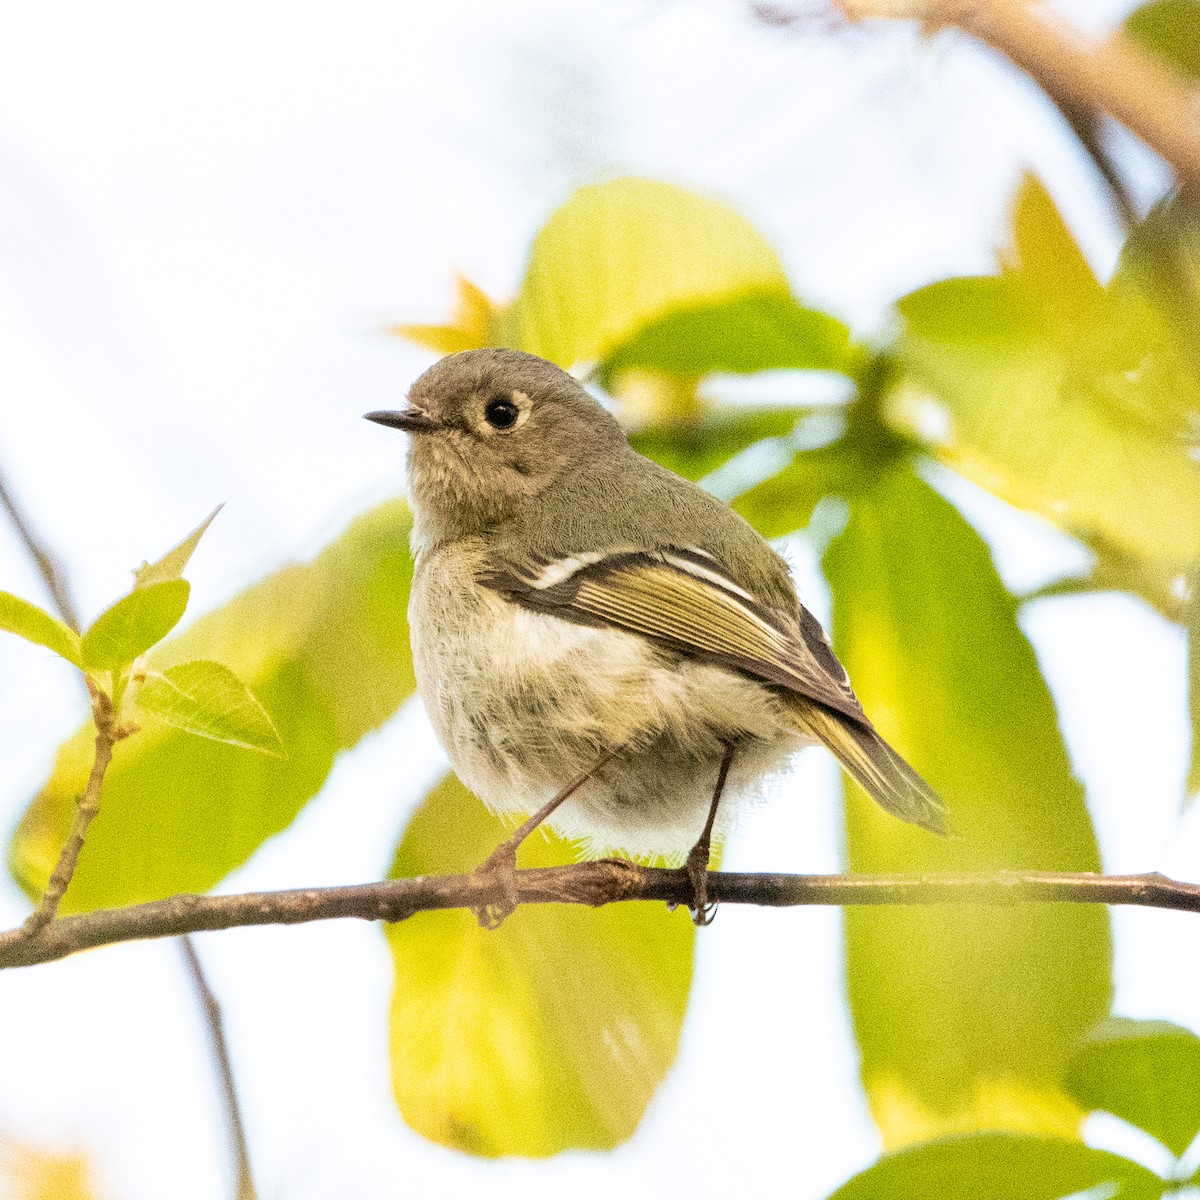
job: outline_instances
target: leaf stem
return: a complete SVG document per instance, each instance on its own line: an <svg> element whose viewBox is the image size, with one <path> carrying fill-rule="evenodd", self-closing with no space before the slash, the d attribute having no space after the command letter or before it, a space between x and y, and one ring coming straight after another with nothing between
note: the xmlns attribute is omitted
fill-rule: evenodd
<svg viewBox="0 0 1200 1200"><path fill-rule="evenodd" d="M60 959L86 948L200 931L346 918L397 922L424 911L479 908L500 900L498 882L481 873L388 880L358 885L217 896L182 894L160 901L57 919L30 935L23 928L0 934L0 968L26 966ZM1129 876L1106 876L1090 873L1008 871L982 875L877 876L805 875L709 872L707 889L711 901L762 906L1083 903L1139 906L1200 913L1200 884L1176 881L1157 873ZM686 906L693 899L693 883L685 869L650 868L625 860L609 859L556 867L516 871L518 902L528 904L563 903L596 906L629 901L654 901Z"/></svg>

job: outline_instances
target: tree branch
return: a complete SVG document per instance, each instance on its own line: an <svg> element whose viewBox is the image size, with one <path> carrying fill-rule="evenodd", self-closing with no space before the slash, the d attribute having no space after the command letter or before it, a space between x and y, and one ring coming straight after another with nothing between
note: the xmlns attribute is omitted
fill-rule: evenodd
<svg viewBox="0 0 1200 1200"><path fill-rule="evenodd" d="M1200 105L1195 88L1119 32L1103 43L1088 43L1077 31L1050 16L1043 15L1026 0L837 0L838 5L849 18L892 17L915 18L934 26L955 26L993 48L1031 76L1056 102L1096 108L1110 113L1172 166L1182 188L1200 194Z"/></svg>
<svg viewBox="0 0 1200 1200"><path fill-rule="evenodd" d="M0 968L32 965L61 959L81 950L116 943L237 927L300 923L341 918L398 921L426 911L482 908L501 900L499 885L490 875L425 876L349 886L218 896L182 894L161 901L58 919L30 935L20 928L0 935ZM708 897L720 903L783 907L817 905L1080 903L1141 906L1200 913L1200 885L1176 881L1156 873L1133 876L1014 871L995 874L909 877L825 876L713 872L708 875ZM519 870L515 875L520 904L568 903L594 906L637 900L687 906L693 898L693 885L684 869L649 868L624 860L609 859L556 867Z"/></svg>
<svg viewBox="0 0 1200 1200"><path fill-rule="evenodd" d="M71 881L91 823L99 811L103 782L116 742L133 731L131 727L122 727L118 724L110 698L85 676L92 702L93 718L96 729L94 760L83 796L78 798L74 823L38 905L26 920L22 928L25 936L33 936L55 918L60 903Z"/></svg>
<svg viewBox="0 0 1200 1200"><path fill-rule="evenodd" d="M192 986L200 1003L209 1036L213 1058L219 1075L236 1172L235 1200L257 1200L257 1193L254 1183L244 1125L225 1033L221 1008L216 996L209 984L191 937L186 935L180 939L179 944Z"/></svg>
<svg viewBox="0 0 1200 1200"><path fill-rule="evenodd" d="M33 530L29 520L3 479L0 475L0 508L4 509L21 541L40 574L57 610L63 621L73 629L79 631L80 623L67 580L57 560Z"/></svg>

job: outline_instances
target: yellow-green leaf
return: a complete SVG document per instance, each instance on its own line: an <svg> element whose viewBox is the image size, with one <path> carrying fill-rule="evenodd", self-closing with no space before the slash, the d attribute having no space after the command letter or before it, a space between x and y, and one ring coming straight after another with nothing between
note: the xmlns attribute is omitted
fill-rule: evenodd
<svg viewBox="0 0 1200 1200"><path fill-rule="evenodd" d="M43 646L78 667L82 666L82 654L79 635L64 623L34 604L9 593L0 591L0 630L7 631L35 644Z"/></svg>
<svg viewBox="0 0 1200 1200"><path fill-rule="evenodd" d="M1144 564L1131 578L1147 580L1147 598L1169 611L1169 592L1200 550L1200 471L1188 448L1184 415L1200 411L1200 379L1144 306L1130 301L1129 287L1099 288L1044 191L1029 179L1018 202L1016 246L1005 274L992 280L950 280L922 289L899 302L906 327L898 348L910 385L898 393L890 415L907 429L926 440L940 459L1002 498L1048 517L1098 550Z"/></svg>
<svg viewBox="0 0 1200 1200"><path fill-rule="evenodd" d="M280 760L189 734L157 722L118 744L105 782L104 799L62 906L66 913L156 899L182 891L204 892L248 859L264 840L286 827L324 782L336 754L387 719L413 691L406 611L412 566L407 544L410 524L407 507L397 500L364 514L311 562L284 568L196 621L185 633L162 644L147 658L147 671L163 672L199 657L227 664L254 692L277 727L289 758ZM66 836L91 764L93 731L83 728L60 749L51 776L21 820L10 849L10 867L29 895L40 895Z"/></svg>
<svg viewBox="0 0 1200 1200"><path fill-rule="evenodd" d="M1189 672L1189 696L1192 732L1190 764L1186 788L1189 797L1200 795L1200 563L1196 563L1191 574L1187 628Z"/></svg>
<svg viewBox="0 0 1200 1200"><path fill-rule="evenodd" d="M1159 1200L1166 1188L1164 1181L1138 1163L1106 1151L1052 1138L993 1133L951 1138L889 1154L835 1191L828 1200L985 1200L1060 1200L1068 1196L1118 1197L1122 1200Z"/></svg>
<svg viewBox="0 0 1200 1200"><path fill-rule="evenodd" d="M907 467L900 465L849 496L849 523L827 552L826 571L833 594L833 641L868 714L883 734L944 797L955 837L943 840L893 819L852 784L847 784L848 866L855 873L977 872L1011 868L1096 871L1100 861L1081 786L1074 777L1032 648L1017 626L1015 602L1005 591L982 541L957 512ZM955 1131L997 1129L1068 1136L1075 1134L1082 1114L1061 1087L1066 1058L1086 1030L1107 1013L1111 996L1109 915L1100 905L952 906L937 908L854 908L845 913L849 998L869 1103L887 1145L897 1146Z"/></svg>
<svg viewBox="0 0 1200 1200"><path fill-rule="evenodd" d="M213 661L195 660L148 675L135 696L138 710L152 714L169 725L195 735L277 757L286 757L279 735L270 717L243 683L226 667Z"/></svg>
<svg viewBox="0 0 1200 1200"><path fill-rule="evenodd" d="M607 357L606 368L613 371L636 368L683 376L701 376L712 373L747 373L776 369L842 370L847 366L851 348L846 325L829 315L803 306L788 292L774 285L770 290L748 292L711 302L675 309L641 327Z"/></svg>
<svg viewBox="0 0 1200 1200"><path fill-rule="evenodd" d="M217 506L210 515L177 545L161 558L152 564L147 562L134 571L135 588L142 588L157 583L172 581L180 579L200 540L222 508L223 504Z"/></svg>
<svg viewBox="0 0 1200 1200"><path fill-rule="evenodd" d="M668 183L636 177L625 177L578 189L550 218L534 241L518 300L504 322L507 342L567 367L583 361L603 361L645 327L683 309L704 309L753 294L790 297L788 282L776 253L746 219L720 202Z"/></svg>
<svg viewBox="0 0 1200 1200"><path fill-rule="evenodd" d="M854 480L861 467L847 446L835 444L815 450L797 452L783 469L744 492L733 501L732 507L765 537L771 539L786 536L808 525L818 502L826 495L843 492L854 485Z"/></svg>
<svg viewBox="0 0 1200 1200"><path fill-rule="evenodd" d="M1067 1079L1072 1094L1084 1109L1108 1111L1158 1139L1177 1157L1182 1157L1200 1131L1200 1039L1188 1029L1166 1022L1109 1018L1089 1033L1070 1061Z"/></svg>
<svg viewBox="0 0 1200 1200"><path fill-rule="evenodd" d="M650 904L621 904L595 909L566 905L520 907L497 931L483 931L468 912L425 913L386 928L396 970L390 1022L393 1090L402 1115L414 1129L434 1141L477 1155L542 1157L570 1149L609 1149L630 1137L675 1056L691 980L694 930L686 913ZM430 794L405 831L391 874L399 877L474 869L510 832L450 776ZM556 837L536 835L522 849L522 866L572 862L572 847Z"/></svg>
<svg viewBox="0 0 1200 1200"><path fill-rule="evenodd" d="M402 324L391 327L390 332L444 354L449 354L496 344L497 330L502 310L480 289L460 274L457 280L457 300L454 314L448 323L441 325L419 324Z"/></svg>
<svg viewBox="0 0 1200 1200"><path fill-rule="evenodd" d="M95 669L113 669L125 666L162 640L178 623L185 611L190 594L190 585L184 580L176 579L140 586L119 600L99 616L82 637L82 655L85 666Z"/></svg>
<svg viewBox="0 0 1200 1200"><path fill-rule="evenodd" d="M1125 23L1125 31L1146 50L1164 60L1194 80L1200 80L1200 0L1152 0L1130 14Z"/></svg>

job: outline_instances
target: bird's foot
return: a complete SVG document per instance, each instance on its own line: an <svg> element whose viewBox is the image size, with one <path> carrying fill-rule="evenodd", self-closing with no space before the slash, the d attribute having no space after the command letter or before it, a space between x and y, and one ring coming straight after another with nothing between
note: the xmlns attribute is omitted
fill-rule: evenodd
<svg viewBox="0 0 1200 1200"><path fill-rule="evenodd" d="M701 839L688 854L684 868L692 885L693 899L691 910L693 921L696 926L708 926L716 916L717 902L708 902L707 877L710 854L710 845L705 839Z"/></svg>
<svg viewBox="0 0 1200 1200"><path fill-rule="evenodd" d="M516 846L510 840L503 843L473 872L472 878L476 886L492 894L494 898L478 906L472 907L472 911L481 927L489 930L497 929L510 914L517 908L519 900L516 876Z"/></svg>

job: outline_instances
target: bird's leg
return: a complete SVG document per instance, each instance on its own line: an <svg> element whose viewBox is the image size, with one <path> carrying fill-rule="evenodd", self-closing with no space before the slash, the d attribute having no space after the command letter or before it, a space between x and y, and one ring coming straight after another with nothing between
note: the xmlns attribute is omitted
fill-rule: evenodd
<svg viewBox="0 0 1200 1200"><path fill-rule="evenodd" d="M475 878L499 889L501 899L472 910L481 926L493 930L517 907L518 901L516 878L516 853L523 841L550 816L572 795L618 753L617 748L608 751L587 771L561 790L531 816L507 839L499 845L473 873Z"/></svg>
<svg viewBox="0 0 1200 1200"><path fill-rule="evenodd" d="M715 915L717 905L708 903L707 892L707 874L711 851L711 840L716 815L734 755L734 747L728 746L721 762L707 820L703 832L686 859L685 868L693 887L694 902L693 909L693 920L698 927L710 924Z"/></svg>

